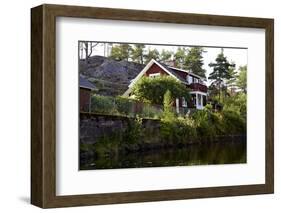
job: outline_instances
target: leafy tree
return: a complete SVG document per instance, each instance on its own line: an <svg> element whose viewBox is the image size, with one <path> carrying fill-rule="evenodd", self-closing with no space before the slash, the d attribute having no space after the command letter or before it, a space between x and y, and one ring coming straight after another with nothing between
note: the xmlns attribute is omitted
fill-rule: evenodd
<svg viewBox="0 0 281 213"><path fill-rule="evenodd" d="M160 57L159 51L156 49L149 49L147 54L145 56L144 54L145 62L146 63L148 63L151 59L158 60L159 60L159 55Z"/></svg>
<svg viewBox="0 0 281 213"><path fill-rule="evenodd" d="M144 51L145 45L141 44L136 44L135 44L133 49L132 47L132 60L137 63L144 64Z"/></svg>
<svg viewBox="0 0 281 213"><path fill-rule="evenodd" d="M203 69L204 61L203 63L203 58L202 54L205 52L203 48L201 47L193 47L191 48L190 48L186 57L185 56L184 64L184 68L188 70L190 70L194 73L204 78L206 78L206 71L207 70Z"/></svg>
<svg viewBox="0 0 281 213"><path fill-rule="evenodd" d="M172 51L166 50L162 50L161 54L160 55L160 61L164 62L169 61L171 60L173 53Z"/></svg>
<svg viewBox="0 0 281 213"><path fill-rule="evenodd" d="M174 58L176 67L181 68L183 68L183 66L186 56L186 52L187 50L183 47L184 48L180 47L179 47L174 55Z"/></svg>
<svg viewBox="0 0 281 213"><path fill-rule="evenodd" d="M231 78L230 71L231 68L235 67L235 64L229 62L223 52L223 50L222 48L220 55L219 53L217 57L215 63L210 63L209 66L213 68L213 72L211 73L210 74L208 78L212 80L213 80L212 85L218 86L219 94L219 101L220 99L222 88L222 86L226 86L224 84L226 80L228 80Z"/></svg>
<svg viewBox="0 0 281 213"><path fill-rule="evenodd" d="M170 76L161 76L159 77L154 78L146 77L142 77L134 86L132 90L132 93L135 97L138 100L154 104L163 105L164 95L168 89L171 91L171 96L173 100L177 98L179 98L184 97L186 101L190 99L189 89L172 77Z"/></svg>
<svg viewBox="0 0 281 213"><path fill-rule="evenodd" d="M246 94L242 93L238 93L233 96L226 98L223 102L223 110L226 111L233 111L237 113L245 120L246 120L247 106L247 98Z"/></svg>
<svg viewBox="0 0 281 213"><path fill-rule="evenodd" d="M131 47L129 44L119 44L121 45L116 45L112 47L111 54L111 56L109 56L115 60L119 60L117 61L124 60L128 61L130 57L130 53L132 48Z"/></svg>
<svg viewBox="0 0 281 213"><path fill-rule="evenodd" d="M237 81L236 83L239 88L242 89L243 92L246 93L247 93L247 66L245 65L246 66L241 66L239 67L239 71L240 71L238 76Z"/></svg>

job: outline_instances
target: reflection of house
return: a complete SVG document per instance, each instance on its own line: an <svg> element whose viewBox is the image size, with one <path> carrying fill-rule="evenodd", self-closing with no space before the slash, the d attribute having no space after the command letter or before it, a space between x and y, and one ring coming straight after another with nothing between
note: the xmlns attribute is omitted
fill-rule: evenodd
<svg viewBox="0 0 281 213"><path fill-rule="evenodd" d="M191 100L189 101L184 100L184 98L177 98L175 102L177 111L179 111L179 108L184 107L182 108L194 107L198 109L202 109L206 104L207 90L207 86L206 86L203 78L197 75L192 73L192 72L166 65L157 61L152 59L143 69L132 81L129 86L129 88L124 94L124 96L130 96L131 90L133 86L142 76L155 77L163 75L169 75L175 78L187 87L191 89ZM188 102L190 103L188 106Z"/></svg>
<svg viewBox="0 0 281 213"><path fill-rule="evenodd" d="M79 107L80 111L89 111L91 102L91 91L96 89L93 84L83 77L81 76L79 76Z"/></svg>

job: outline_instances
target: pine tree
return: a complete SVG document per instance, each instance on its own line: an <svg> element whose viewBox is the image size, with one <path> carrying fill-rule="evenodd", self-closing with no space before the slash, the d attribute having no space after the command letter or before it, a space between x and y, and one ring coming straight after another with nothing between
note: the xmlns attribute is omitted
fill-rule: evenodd
<svg viewBox="0 0 281 213"><path fill-rule="evenodd" d="M109 56L115 60L119 60L117 61L124 60L128 61L130 57L130 53L132 48L131 47L129 44L119 44L121 45L116 45L112 47L111 54L111 56Z"/></svg>
<svg viewBox="0 0 281 213"><path fill-rule="evenodd" d="M228 61L226 56L224 56L223 49L221 49L221 53L217 55L216 62L214 63L210 63L209 66L213 68L213 72L211 73L210 74L208 78L209 79L213 80L212 85L214 85L218 87L219 93L219 100L220 100L222 88L222 86L224 86L225 81L230 79L231 77L230 72L231 68L235 67L235 64Z"/></svg>
<svg viewBox="0 0 281 213"><path fill-rule="evenodd" d="M247 67L246 65L244 66L239 67L239 72L240 70L236 83L237 85L246 95L247 91Z"/></svg>
<svg viewBox="0 0 281 213"><path fill-rule="evenodd" d="M237 73L234 67L231 67L229 70L229 77L226 81L226 86L228 90L229 88L231 93L233 92L231 91L235 88L236 84L237 77Z"/></svg>
<svg viewBox="0 0 281 213"><path fill-rule="evenodd" d="M188 52L187 56L185 58L183 66L184 69L191 70L193 73L198 75L206 79L206 70L204 69L203 68L204 63L202 54L205 52L203 48L201 47L193 47L189 49Z"/></svg>
<svg viewBox="0 0 281 213"><path fill-rule="evenodd" d="M132 60L137 63L144 64L144 53L145 45L141 44L136 44L135 44L133 49L132 47Z"/></svg>
<svg viewBox="0 0 281 213"><path fill-rule="evenodd" d="M159 53L157 49L151 49L153 50L149 49L147 54L145 55L144 56L146 65L151 59L158 60L159 60Z"/></svg>
<svg viewBox="0 0 281 213"><path fill-rule="evenodd" d="M160 56L160 61L163 62L167 62L171 60L172 58L173 52L168 50L162 50Z"/></svg>
<svg viewBox="0 0 281 213"><path fill-rule="evenodd" d="M186 56L187 50L183 47L179 47L174 55L174 58L176 67L181 68L183 68L183 66Z"/></svg>

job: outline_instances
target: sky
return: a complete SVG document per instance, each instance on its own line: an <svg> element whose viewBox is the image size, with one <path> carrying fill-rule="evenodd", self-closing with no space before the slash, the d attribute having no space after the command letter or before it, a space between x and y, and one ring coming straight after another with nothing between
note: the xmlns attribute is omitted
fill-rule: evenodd
<svg viewBox="0 0 281 213"><path fill-rule="evenodd" d="M233 48L224 47L223 52L224 50L224 55L227 57L228 61L233 62L236 64L236 69L238 72L238 68L241 66L247 65L247 56L248 52L247 49L243 48ZM214 62L217 56L221 51L221 47L204 47L203 45L203 47L205 51L203 54L203 60L204 64L203 67L206 71L207 78L212 71L212 68L208 67L209 63ZM160 54L162 50L167 50L175 52L179 46L159 45L146 45L145 50L152 49L157 49ZM104 51L104 47L103 43L98 45L94 48L92 56L93 55L95 55L106 56ZM182 46L180 47L184 47L188 48L192 46ZM207 81L208 86L210 83L210 81Z"/></svg>

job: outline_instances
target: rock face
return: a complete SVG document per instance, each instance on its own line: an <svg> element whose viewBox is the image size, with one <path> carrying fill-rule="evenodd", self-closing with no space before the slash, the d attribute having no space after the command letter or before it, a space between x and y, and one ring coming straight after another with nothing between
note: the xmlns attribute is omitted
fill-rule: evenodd
<svg viewBox="0 0 281 213"><path fill-rule="evenodd" d="M135 78L139 72L143 69L145 65L132 62L124 61L116 61L112 59L101 56L93 56L88 59L88 63L84 60L79 60L79 73L81 74L95 85L98 89L97 93L101 95L108 95L112 96L121 95L126 91L131 80Z"/></svg>

